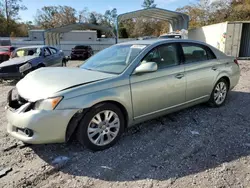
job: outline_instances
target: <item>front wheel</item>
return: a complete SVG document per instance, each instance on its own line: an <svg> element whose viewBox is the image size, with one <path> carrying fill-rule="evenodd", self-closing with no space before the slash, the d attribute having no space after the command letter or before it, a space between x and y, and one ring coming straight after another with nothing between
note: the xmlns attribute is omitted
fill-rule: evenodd
<svg viewBox="0 0 250 188"><path fill-rule="evenodd" d="M219 107L223 105L225 103L227 96L229 88L228 83L225 79L220 79L216 84L210 97L209 104L210 106L215 107Z"/></svg>
<svg viewBox="0 0 250 188"><path fill-rule="evenodd" d="M104 103L94 107L88 112L86 114L82 119L79 125L77 132L77 138L80 143L88 148L95 151L107 149L116 143L119 139L124 130L125 121L124 120L124 116L120 109L116 105L109 103Z"/></svg>

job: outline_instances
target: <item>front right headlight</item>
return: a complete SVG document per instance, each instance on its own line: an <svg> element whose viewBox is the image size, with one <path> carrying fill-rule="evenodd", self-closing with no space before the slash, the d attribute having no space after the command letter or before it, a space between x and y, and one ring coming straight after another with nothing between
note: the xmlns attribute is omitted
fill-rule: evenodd
<svg viewBox="0 0 250 188"><path fill-rule="evenodd" d="M54 110L59 103L60 103L63 98L64 97L53 97L55 98L50 98L42 100L37 101L34 106L34 109L37 110Z"/></svg>

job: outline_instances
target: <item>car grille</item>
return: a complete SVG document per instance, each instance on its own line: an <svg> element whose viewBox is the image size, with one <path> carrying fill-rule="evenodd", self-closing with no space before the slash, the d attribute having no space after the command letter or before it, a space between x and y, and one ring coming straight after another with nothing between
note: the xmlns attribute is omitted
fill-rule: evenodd
<svg viewBox="0 0 250 188"><path fill-rule="evenodd" d="M0 73L15 73L19 72L19 69L20 65L10 65L12 66L0 67Z"/></svg>
<svg viewBox="0 0 250 188"><path fill-rule="evenodd" d="M0 55L0 63L5 61L9 60L9 55Z"/></svg>

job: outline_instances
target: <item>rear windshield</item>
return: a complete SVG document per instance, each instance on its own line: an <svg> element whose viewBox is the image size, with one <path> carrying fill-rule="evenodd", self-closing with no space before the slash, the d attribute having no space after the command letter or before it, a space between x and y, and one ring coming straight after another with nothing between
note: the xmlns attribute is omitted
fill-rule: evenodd
<svg viewBox="0 0 250 188"><path fill-rule="evenodd" d="M8 52L9 50L9 48L7 47L0 47L0 52Z"/></svg>

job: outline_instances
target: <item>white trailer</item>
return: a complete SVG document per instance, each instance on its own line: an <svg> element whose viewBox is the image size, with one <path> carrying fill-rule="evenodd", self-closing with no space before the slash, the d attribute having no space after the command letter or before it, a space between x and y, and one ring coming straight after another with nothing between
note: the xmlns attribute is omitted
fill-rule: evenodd
<svg viewBox="0 0 250 188"><path fill-rule="evenodd" d="M197 29L192 29L188 31L188 38L191 39L205 42L217 48L226 54L230 56L234 56L240 59L250 58L250 22L245 21L247 22L224 22L222 23L205 26Z"/></svg>

